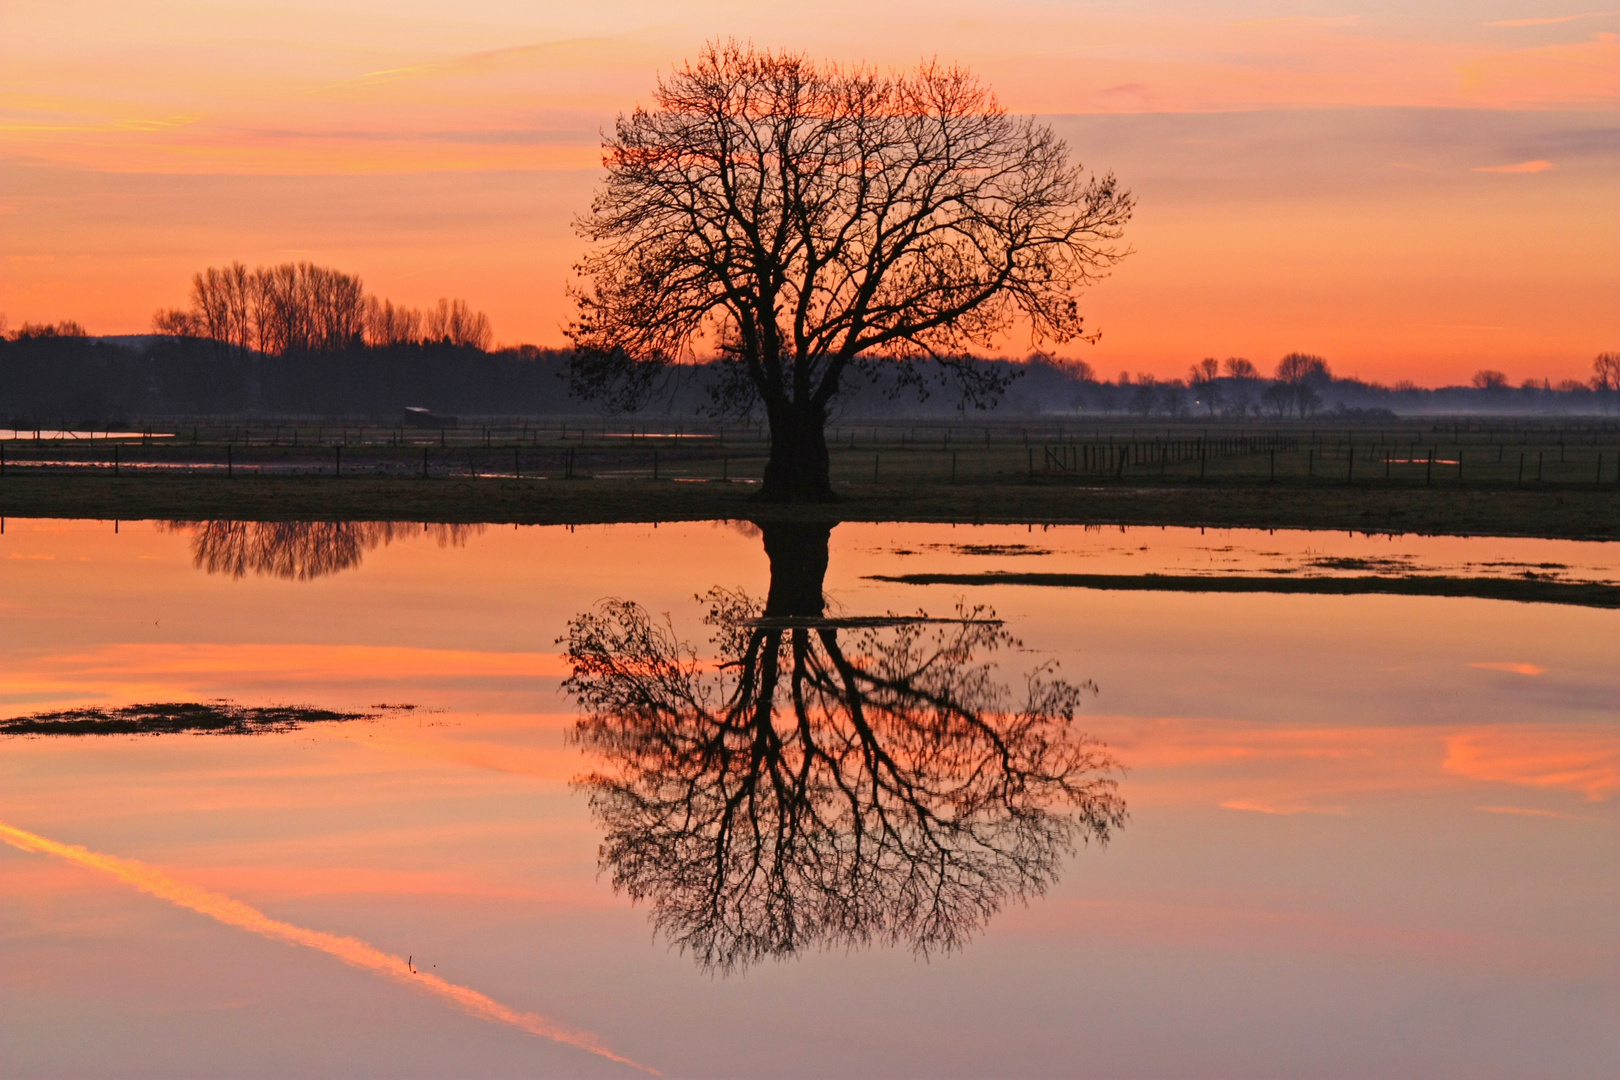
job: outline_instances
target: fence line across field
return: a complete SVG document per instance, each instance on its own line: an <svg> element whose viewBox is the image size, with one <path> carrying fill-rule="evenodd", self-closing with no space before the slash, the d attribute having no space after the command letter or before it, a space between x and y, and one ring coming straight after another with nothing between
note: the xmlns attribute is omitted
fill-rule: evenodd
<svg viewBox="0 0 1620 1080"><path fill-rule="evenodd" d="M832 425L826 435L835 478L840 482L1044 483L1185 482L1515 486L1620 485L1620 423L1603 421L1553 422L1412 421L1356 428L1297 425L1134 425L1042 419L1023 423L874 422ZM0 473L223 474L230 478L271 475L345 477L385 476L503 478L516 480L611 479L757 481L769 453L768 431L756 424L497 419L429 429L405 424L307 422L284 420L153 422L95 431L67 426L1 431Z"/></svg>

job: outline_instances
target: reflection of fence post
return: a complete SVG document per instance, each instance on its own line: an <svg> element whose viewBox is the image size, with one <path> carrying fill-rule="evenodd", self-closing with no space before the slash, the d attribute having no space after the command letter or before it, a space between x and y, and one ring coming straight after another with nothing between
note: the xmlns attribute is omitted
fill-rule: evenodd
<svg viewBox="0 0 1620 1080"><path fill-rule="evenodd" d="M233 474L233 463L232 446L228 443L226 448L227 452L227 475L229 479Z"/></svg>
<svg viewBox="0 0 1620 1080"><path fill-rule="evenodd" d="M655 481L659 479L659 456L657 450L654 450L652 456L652 477Z"/></svg>
<svg viewBox="0 0 1620 1080"><path fill-rule="evenodd" d="M115 477L120 475L119 447L116 444L113 448L114 456L114 471ZM0 464L0 472L3 472L3 464Z"/></svg>
<svg viewBox="0 0 1620 1080"><path fill-rule="evenodd" d="M513 449L514 463L514 479L521 479L521 474L520 451L515 445Z"/></svg>

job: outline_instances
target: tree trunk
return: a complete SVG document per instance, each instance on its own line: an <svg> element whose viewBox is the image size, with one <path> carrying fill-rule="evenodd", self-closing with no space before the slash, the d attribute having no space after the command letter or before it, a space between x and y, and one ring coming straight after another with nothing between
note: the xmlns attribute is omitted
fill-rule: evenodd
<svg viewBox="0 0 1620 1080"><path fill-rule="evenodd" d="M764 614L768 616L820 617L825 609L823 586L829 558L830 523L759 522L770 567L770 585Z"/></svg>
<svg viewBox="0 0 1620 1080"><path fill-rule="evenodd" d="M786 503L829 502L835 498L830 484L830 461L825 435L826 411L816 405L785 403L778 406L768 406L771 440L770 456L765 469L762 488L757 497L760 501Z"/></svg>

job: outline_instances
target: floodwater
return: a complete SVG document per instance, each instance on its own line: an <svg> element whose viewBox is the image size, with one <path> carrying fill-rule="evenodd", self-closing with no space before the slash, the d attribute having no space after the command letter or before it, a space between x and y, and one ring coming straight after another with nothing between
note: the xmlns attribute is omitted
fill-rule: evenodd
<svg viewBox="0 0 1620 1080"><path fill-rule="evenodd" d="M861 525L764 531L742 523L577 528L11 521L0 535L0 719L67 712L82 732L136 704L197 703L237 718L216 733L56 734L47 718L0 738L0 1074L8 1077L665 1076L716 1077L1608 1077L1620 1070L1620 844L1620 609L1466 596L1221 593L1187 589L1187 577L1440 576L1599 586L1620 585L1620 544L1217 530ZM993 574L1166 576L1166 587L1120 589L995 581ZM303 723L285 705L350 717Z"/></svg>

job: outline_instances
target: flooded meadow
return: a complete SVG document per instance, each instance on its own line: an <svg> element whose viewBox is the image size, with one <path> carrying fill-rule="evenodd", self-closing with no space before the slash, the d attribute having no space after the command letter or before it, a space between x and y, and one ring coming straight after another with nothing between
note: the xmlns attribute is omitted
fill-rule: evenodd
<svg viewBox="0 0 1620 1080"><path fill-rule="evenodd" d="M22 1077L547 1076L1575 1077L1613 1075L1620 861L1614 798L1620 785L1620 544L1597 542L1218 529L717 522L576 527L393 524L9 520L0 533L0 1074Z"/></svg>

